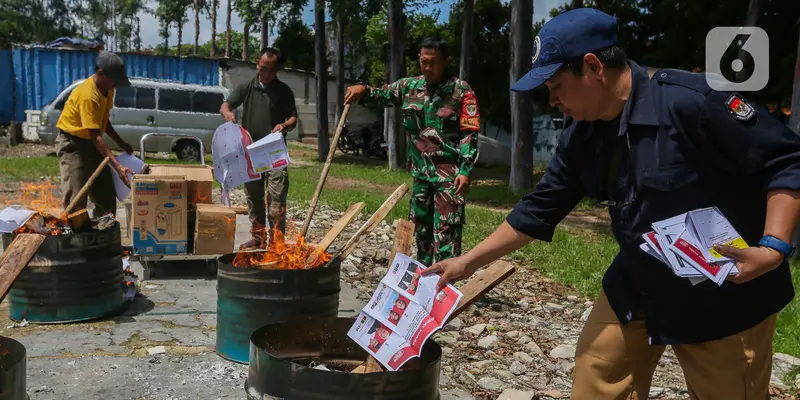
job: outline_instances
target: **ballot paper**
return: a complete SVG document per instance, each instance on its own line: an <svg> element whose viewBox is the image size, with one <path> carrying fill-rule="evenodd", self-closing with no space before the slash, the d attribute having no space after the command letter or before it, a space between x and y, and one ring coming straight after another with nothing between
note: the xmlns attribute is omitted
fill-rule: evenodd
<svg viewBox="0 0 800 400"><path fill-rule="evenodd" d="M123 152L116 156L116 158L119 163L128 168L134 173L129 175L128 177L129 183L134 174L142 173L145 164L144 161L133 155ZM114 188L116 193L117 199L120 201L124 201L128 196L131 190L128 186L124 184L116 170L110 164L108 167L112 172Z"/></svg>
<svg viewBox="0 0 800 400"><path fill-rule="evenodd" d="M691 238L691 242L699 244L699 249L707 262L713 262L732 261L732 259L724 256L713 249L713 245L727 245L742 249L749 247L745 241L716 207L710 207L689 212L686 219L687 227L687 233Z"/></svg>
<svg viewBox="0 0 800 400"><path fill-rule="evenodd" d="M0 211L0 233L12 233L26 223L35 212L31 210L28 210L19 206L9 206Z"/></svg>
<svg viewBox="0 0 800 400"><path fill-rule="evenodd" d="M398 253L370 300L362 310L348 333L349 337L357 343L390 371L396 371L407 361L420 355L425 341L434 333L441 328L455 309L464 294L450 284L440 290L435 289L439 278L438 275L420 276L425 266L403 254Z"/></svg>
<svg viewBox="0 0 800 400"><path fill-rule="evenodd" d="M708 279L719 285L723 284L727 276L739 274L735 261L722 257L716 257L713 245L719 243L735 245L741 248L748 246L730 223L715 206L691 211L652 224L653 230L642 235L644 242L640 245L640 249L670 267L677 276L688 278L693 286Z"/></svg>
<svg viewBox="0 0 800 400"><path fill-rule="evenodd" d="M212 155L214 166L214 174L216 179L222 187L222 204L230 206L229 194L231 190L247 182L259 179L262 175L255 171L249 157L246 147L253 143L248 131L239 125L230 122L226 122L218 127L214 134L212 141Z"/></svg>

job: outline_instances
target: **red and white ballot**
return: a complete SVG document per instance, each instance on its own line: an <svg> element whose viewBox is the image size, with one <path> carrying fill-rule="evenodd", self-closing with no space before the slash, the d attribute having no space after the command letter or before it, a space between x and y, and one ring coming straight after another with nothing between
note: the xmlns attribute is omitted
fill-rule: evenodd
<svg viewBox="0 0 800 400"><path fill-rule="evenodd" d="M420 355L424 343L432 334L441 329L464 295L450 284L441 290L436 290L439 275L421 276L424 265L399 252L392 262L387 274L383 277L371 299L362 310L348 333L348 337L356 342L391 372L399 369L405 362Z"/></svg>
<svg viewBox="0 0 800 400"><path fill-rule="evenodd" d="M720 244L733 246L739 248L746 248L747 244L716 206L695 210L652 224L654 230L643 235L644 242L640 246L642 250L668 265L676 275L690 279L693 285L709 279L718 285L722 285L727 276L739 274L735 261L720 254L713 249L714 245Z"/></svg>

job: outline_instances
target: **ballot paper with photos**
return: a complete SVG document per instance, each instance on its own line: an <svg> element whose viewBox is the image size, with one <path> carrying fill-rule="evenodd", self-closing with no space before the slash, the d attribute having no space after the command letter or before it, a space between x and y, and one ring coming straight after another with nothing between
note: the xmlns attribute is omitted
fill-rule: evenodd
<svg viewBox="0 0 800 400"><path fill-rule="evenodd" d="M439 275L422 276L424 265L403 254L397 253L387 273L380 282L371 299L362 310L348 333L348 337L355 341L385 367L391 371L396 371L407 361L420 355L425 342L433 333L442 328L450 316L455 310L463 295L457 288L449 284L439 291L436 287Z"/></svg>
<svg viewBox="0 0 800 400"><path fill-rule="evenodd" d="M721 286L727 277L738 274L735 261L725 257L713 250L713 246L717 244L731 245L740 248L748 247L744 240L716 207L711 207L691 211L652 224L653 230L642 235L644 240L640 247L643 251L667 265L678 276L688 278L693 286L708 279Z"/></svg>

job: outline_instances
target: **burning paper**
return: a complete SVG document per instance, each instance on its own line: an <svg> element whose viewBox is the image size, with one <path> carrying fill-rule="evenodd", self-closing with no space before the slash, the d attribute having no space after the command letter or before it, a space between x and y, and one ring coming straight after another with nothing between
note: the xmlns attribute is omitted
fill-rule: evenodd
<svg viewBox="0 0 800 400"><path fill-rule="evenodd" d="M22 208L7 207L0 212L0 233L11 233L25 224L36 212Z"/></svg>
<svg viewBox="0 0 800 400"><path fill-rule="evenodd" d="M72 233L69 221L65 216L61 215L60 205L62 203L52 195L56 188L48 179L39 183L22 183L19 188L20 194L19 198L11 202L13 203L20 204L26 208L35 212L13 233L36 233L48 235L59 235ZM58 217L52 214L59 215Z"/></svg>
<svg viewBox="0 0 800 400"><path fill-rule="evenodd" d="M449 284L443 289L437 292L436 287L439 277L435 275L422 277L421 273L425 266L399 252L369 302L359 315L348 336L373 356L390 371L396 371L407 361L420 355L424 343L430 336L442 327L457 306L463 295L459 290Z"/></svg>
<svg viewBox="0 0 800 400"><path fill-rule="evenodd" d="M246 251L238 252L234 258L232 265L236 267L252 267L274 269L310 269L319 267L325 264L332 259L332 255L324 252L318 256L313 264L307 266L307 262L314 252L315 248L314 246L306 244L305 239L302 235L297 235L294 243L285 241L284 236L276 227L272 231L272 239L266 251Z"/></svg>

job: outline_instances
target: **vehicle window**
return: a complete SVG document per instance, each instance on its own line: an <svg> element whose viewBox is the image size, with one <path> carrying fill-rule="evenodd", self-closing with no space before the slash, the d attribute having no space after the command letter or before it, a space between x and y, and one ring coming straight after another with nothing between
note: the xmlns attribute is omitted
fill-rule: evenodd
<svg viewBox="0 0 800 400"><path fill-rule="evenodd" d="M204 92L198 91L193 93L192 110L193 112L202 113L214 114L218 113L224 99L222 93Z"/></svg>
<svg viewBox="0 0 800 400"><path fill-rule="evenodd" d="M191 92L186 90L164 89L159 89L158 109L164 111L191 111Z"/></svg>
<svg viewBox="0 0 800 400"><path fill-rule="evenodd" d="M132 87L121 87L116 89L115 93L114 106L121 108L134 108L135 104L135 96L136 88Z"/></svg>
<svg viewBox="0 0 800 400"><path fill-rule="evenodd" d="M149 88L137 88L136 99L136 109L143 109L152 110L156 109L155 93L155 89Z"/></svg>
<svg viewBox="0 0 800 400"><path fill-rule="evenodd" d="M70 91L63 96L54 107L55 109L59 110L63 110L63 108L71 93L71 91Z"/></svg>

